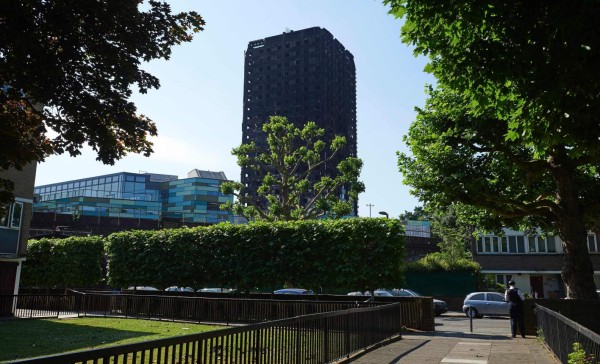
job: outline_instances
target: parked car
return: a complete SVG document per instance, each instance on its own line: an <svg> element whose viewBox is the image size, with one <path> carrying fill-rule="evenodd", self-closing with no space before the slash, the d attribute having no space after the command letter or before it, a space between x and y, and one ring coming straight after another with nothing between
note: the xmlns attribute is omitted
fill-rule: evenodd
<svg viewBox="0 0 600 364"><path fill-rule="evenodd" d="M129 290L146 291L160 291L157 288L149 286L131 286L126 289Z"/></svg>
<svg viewBox="0 0 600 364"><path fill-rule="evenodd" d="M389 292L385 290L375 290L374 292L374 296L383 297L392 297L393 295ZM351 296L371 296L371 293L368 291L364 292L364 293L360 291L354 291L356 292L351 292L346 295Z"/></svg>
<svg viewBox="0 0 600 364"><path fill-rule="evenodd" d="M374 296L381 297L393 297L393 296L389 291L383 290L379 289L381 290L375 290L373 293ZM370 293L368 292L365 293L368 295L370 295Z"/></svg>
<svg viewBox="0 0 600 364"><path fill-rule="evenodd" d="M283 288L285 289L280 289L273 292L273 293L278 294L282 294L301 295L311 295L315 293L311 290L308 290L300 288Z"/></svg>
<svg viewBox="0 0 600 364"><path fill-rule="evenodd" d="M219 293L229 293L235 291L235 289L223 288L203 288L201 289L200 289L196 292L200 292Z"/></svg>
<svg viewBox="0 0 600 364"><path fill-rule="evenodd" d="M355 292L350 292L346 295L351 296L362 296L364 295L363 292L359 291L353 291Z"/></svg>
<svg viewBox="0 0 600 364"><path fill-rule="evenodd" d="M413 290L409 289L394 289L390 292L393 296L408 297L423 297L425 296ZM434 309L435 315L438 316L448 311L448 307L446 302L442 300L437 299L433 299Z"/></svg>
<svg viewBox="0 0 600 364"><path fill-rule="evenodd" d="M190 287L185 287L171 286L167 288L166 287L165 291L172 292L195 292L195 290L194 289Z"/></svg>
<svg viewBox="0 0 600 364"><path fill-rule="evenodd" d="M463 308L463 312L468 316L466 317L480 318L484 316L509 316L509 304L504 299L504 294L496 292L474 292L467 295L464 301Z"/></svg>

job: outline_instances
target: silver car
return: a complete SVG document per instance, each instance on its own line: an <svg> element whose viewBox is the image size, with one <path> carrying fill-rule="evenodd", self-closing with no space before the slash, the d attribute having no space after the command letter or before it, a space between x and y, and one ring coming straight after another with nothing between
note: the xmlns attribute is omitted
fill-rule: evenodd
<svg viewBox="0 0 600 364"><path fill-rule="evenodd" d="M463 307L463 311L468 317L479 318L485 316L509 316L509 304L504 299L504 295L496 292L474 292L467 295L464 301Z"/></svg>

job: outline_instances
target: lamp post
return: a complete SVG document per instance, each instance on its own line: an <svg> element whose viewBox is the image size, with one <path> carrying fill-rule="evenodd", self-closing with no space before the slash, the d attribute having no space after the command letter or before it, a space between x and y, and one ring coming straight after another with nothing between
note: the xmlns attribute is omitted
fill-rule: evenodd
<svg viewBox="0 0 600 364"><path fill-rule="evenodd" d="M379 214L381 215L383 215L387 218L385 219L389 219L389 217L388 213L384 211L380 211Z"/></svg>
<svg viewBox="0 0 600 364"><path fill-rule="evenodd" d="M369 204L365 205L369 207L369 217L371 217L371 208L375 205L370 203Z"/></svg>

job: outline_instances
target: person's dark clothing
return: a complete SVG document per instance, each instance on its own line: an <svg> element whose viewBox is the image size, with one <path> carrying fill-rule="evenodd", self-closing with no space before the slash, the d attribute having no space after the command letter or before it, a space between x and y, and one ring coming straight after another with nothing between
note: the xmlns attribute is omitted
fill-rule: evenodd
<svg viewBox="0 0 600 364"><path fill-rule="evenodd" d="M517 326L520 333L522 337L525 337L525 329L523 311L523 301L520 297L517 288L512 287L506 292L507 300L509 303L509 311L511 322L511 329L512 337L516 337L517 330Z"/></svg>

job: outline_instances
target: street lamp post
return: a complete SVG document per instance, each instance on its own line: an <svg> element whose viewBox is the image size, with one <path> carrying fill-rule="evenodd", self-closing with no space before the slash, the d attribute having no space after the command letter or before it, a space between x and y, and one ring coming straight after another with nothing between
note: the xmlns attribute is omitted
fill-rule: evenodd
<svg viewBox="0 0 600 364"><path fill-rule="evenodd" d="M365 205L369 207L369 217L371 217L371 208L376 205L370 203L369 204Z"/></svg>
<svg viewBox="0 0 600 364"><path fill-rule="evenodd" d="M389 219L389 217L388 213L384 211L380 211L379 214L381 215L383 215L387 218L385 219Z"/></svg>

